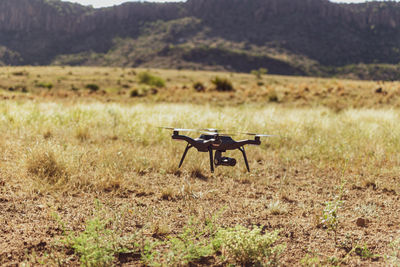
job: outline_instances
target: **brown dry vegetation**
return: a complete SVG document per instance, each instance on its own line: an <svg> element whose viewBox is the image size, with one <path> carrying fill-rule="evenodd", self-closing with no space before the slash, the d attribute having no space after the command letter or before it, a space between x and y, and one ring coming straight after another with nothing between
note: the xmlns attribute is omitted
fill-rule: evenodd
<svg viewBox="0 0 400 267"><path fill-rule="evenodd" d="M123 68L58 67L2 67L0 71L0 93L0 97L4 99L35 99L51 101L55 99L68 102L82 101L91 102L95 101L125 103L129 104L140 103L181 103L204 104L228 106L256 103L262 106L268 104L276 104L287 107L326 107L338 111L349 108L363 108L400 107L400 82L363 81L264 75L260 79L251 74L176 70L154 70ZM139 83L138 74L148 72L165 80L166 86L161 88ZM227 78L233 85L235 91L222 93L217 91L212 82L217 76L223 79ZM204 90L195 90L193 85L200 83L204 86ZM91 90L86 87L93 84L98 86L99 90Z"/></svg>
<svg viewBox="0 0 400 267"><path fill-rule="evenodd" d="M166 88L157 88L157 93L139 97L131 97L130 90L142 89L134 75L144 70L93 68L1 68L0 94L4 99L0 104L0 265L23 263L30 265L194 265L263 264L316 266L321 265L400 265L399 167L400 163L400 113L396 108L399 83L385 83L264 76L262 86L252 75L199 72L149 70L166 80ZM246 173L240 153L229 153L240 162L235 168L219 167L213 175L208 171L208 155L190 151L182 169L176 169L185 144L171 141L169 132L161 130L155 126L193 127L198 128L210 127L277 134L275 138L265 139L262 146L247 148L252 173ZM235 92L215 92L210 82L216 75L228 77L233 83ZM205 92L197 92L191 86L197 80L206 86ZM34 86L36 79L54 85L51 89ZM95 83L101 88L95 92L85 89L85 85ZM263 250L251 249L249 244L262 244ZM86 256L97 250L97 257ZM255 250L258 257L251 257Z"/></svg>

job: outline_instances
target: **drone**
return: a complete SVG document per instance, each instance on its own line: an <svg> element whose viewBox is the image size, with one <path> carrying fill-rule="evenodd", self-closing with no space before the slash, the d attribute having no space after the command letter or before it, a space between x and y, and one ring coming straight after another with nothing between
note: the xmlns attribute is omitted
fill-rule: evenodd
<svg viewBox="0 0 400 267"><path fill-rule="evenodd" d="M174 131L173 132L172 139L177 140L182 140L187 142L187 145L184 151L183 155L179 164L179 168L181 167L189 149L195 147L198 152L208 152L210 160L210 167L212 174L214 171L214 166L227 166L234 167L237 163L236 159L222 156L228 150L235 150L237 149L242 153L248 173L250 169L244 147L246 145L261 145L261 137L272 137L272 135L249 133L237 133L240 134L254 136L254 139L250 139L237 141L233 140L231 136L235 134L221 133L221 130L215 129L185 129L166 127L158 127L160 128ZM185 135L178 134L181 132L196 132L201 134L199 138L194 139Z"/></svg>

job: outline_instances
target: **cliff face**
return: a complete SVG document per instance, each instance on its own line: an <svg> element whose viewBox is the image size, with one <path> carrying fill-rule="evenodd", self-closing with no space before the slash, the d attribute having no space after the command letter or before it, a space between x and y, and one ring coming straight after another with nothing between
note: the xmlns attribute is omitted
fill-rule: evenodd
<svg viewBox="0 0 400 267"><path fill-rule="evenodd" d="M58 55L69 55L81 53L96 53L103 54L120 49L115 43L116 38L131 39L131 51L127 51L128 47L125 42L124 53L144 52L149 46L149 39L157 43L157 48L147 52L137 62L145 62L158 56L168 57L181 56L182 60L196 60L206 65L211 63L194 56L193 52L186 50L191 47L196 51L204 46L214 49L216 44L225 56L215 62L227 62L227 55L238 56L233 62L237 63L246 54L267 56L269 49L302 57L324 65L343 65L355 63L400 63L400 2L370 2L363 4L335 4L325 0L189 0L184 3L148 3L134 2L108 8L96 9L57 0L0 0L0 45L6 52L0 53L0 60L6 64L50 64ZM185 45L184 50L176 53L165 53L171 45ZM196 21L196 26L183 24L179 26L179 21L189 21ZM115 66L119 62L110 62ZM244 69L237 66L238 71ZM274 62L269 59L264 62ZM119 64L129 64L125 61ZM218 53L213 53L218 58Z"/></svg>
<svg viewBox="0 0 400 267"><path fill-rule="evenodd" d="M85 16L85 14L92 11L93 9L74 4L64 3L56 1L32 0L0 0L0 31L11 32L19 32L23 33L35 31L39 31L43 33L71 33L77 29L78 21Z"/></svg>

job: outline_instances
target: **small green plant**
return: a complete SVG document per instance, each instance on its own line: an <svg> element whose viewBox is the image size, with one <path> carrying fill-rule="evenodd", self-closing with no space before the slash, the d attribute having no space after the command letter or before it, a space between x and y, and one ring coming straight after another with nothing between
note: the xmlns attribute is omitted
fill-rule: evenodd
<svg viewBox="0 0 400 267"><path fill-rule="evenodd" d="M109 264L113 261L115 249L109 237L113 234L110 231L106 229L107 221L103 221L99 218L95 218L88 221L84 232L80 234L76 235L73 234L69 236L67 241L73 250L80 256L80 260L83 265L88 266L99 266Z"/></svg>
<svg viewBox="0 0 400 267"><path fill-rule="evenodd" d="M133 243L134 237L122 238L115 223L115 219L107 218L101 211L102 206L98 201L94 217L86 222L85 230L81 233L69 232L67 231L64 223L56 216L56 218L64 231L66 238L62 242L74 251L80 258L81 264L84 266L110 266L114 260L116 255L120 253L127 253L131 251L125 247L129 243L135 247L138 246L134 241Z"/></svg>
<svg viewBox="0 0 400 267"><path fill-rule="evenodd" d="M231 81L230 80L226 78L222 78L218 76L211 80L212 84L214 84L216 90L219 91L223 92L234 91L234 88Z"/></svg>
<svg viewBox="0 0 400 267"><path fill-rule="evenodd" d="M318 266L322 266L322 264L320 258L317 256L312 255L308 254L306 256L301 259L300 264L303 266L314 266L314 267Z"/></svg>
<svg viewBox="0 0 400 267"><path fill-rule="evenodd" d="M99 90L101 88L96 84L88 84L84 87L86 88L93 92L95 92Z"/></svg>
<svg viewBox="0 0 400 267"><path fill-rule="evenodd" d="M204 225L197 220L191 219L187 225L184 228L182 233L175 237L171 237L167 242L171 250L167 257L168 265L186 265L190 263L200 259L214 254L214 247L212 243L205 237L210 236L212 237L215 233L212 221Z"/></svg>
<svg viewBox="0 0 400 267"><path fill-rule="evenodd" d="M200 259L204 257L210 256L214 254L214 249L212 244L207 239L203 238L199 240L196 240L195 236L191 236L192 233L197 234L191 229L185 229L183 233L176 237L170 239L169 243L171 251L170 252L167 259L168 265L179 266L183 266Z"/></svg>
<svg viewBox="0 0 400 267"><path fill-rule="evenodd" d="M262 229L259 227L255 227L251 230L239 225L235 227L221 230L217 233L214 243L215 249L220 249L228 258L233 260L236 263L241 265L254 264L256 265L263 264L270 266L278 265L279 256L286 247L283 245L277 245L276 243L279 239L279 231L262 233Z"/></svg>
<svg viewBox="0 0 400 267"><path fill-rule="evenodd" d="M379 258L380 256L376 254L373 253L367 246L368 245L363 245L365 246L357 246L354 248L354 252L359 256L364 259L368 259Z"/></svg>
<svg viewBox="0 0 400 267"><path fill-rule="evenodd" d="M49 82L40 82L36 84L36 87L43 88L48 88L46 89L51 90L53 88L53 84Z"/></svg>
<svg viewBox="0 0 400 267"><path fill-rule="evenodd" d="M337 231L339 223L339 219L338 212L342 204L342 203L337 196L333 201L327 202L325 203L325 207L322 213L321 220L322 225L329 231L333 231L335 235L335 243L337 239Z"/></svg>
<svg viewBox="0 0 400 267"><path fill-rule="evenodd" d="M214 239L217 232L217 229L214 223L216 219L220 214L219 214L207 219L205 221L201 221L191 218L181 233L176 236L168 236L165 241L146 242L142 254L142 260L145 265L162 266L186 266L204 258L214 255L216 252L215 248L221 246L217 246L218 240ZM160 248L165 248L168 247L168 251L162 254L158 252Z"/></svg>
<svg viewBox="0 0 400 267"><path fill-rule="evenodd" d="M138 74L138 77L139 83L148 85L158 87L158 88L165 87L165 82L162 78L151 74L152 73L146 72L142 72Z"/></svg>
<svg viewBox="0 0 400 267"><path fill-rule="evenodd" d="M262 75L264 75L268 73L268 70L264 68L261 68L257 70L253 70L252 69L251 74L255 75L257 79L261 79L262 77Z"/></svg>
<svg viewBox="0 0 400 267"><path fill-rule="evenodd" d="M400 238L399 238L395 240L390 244L391 252L390 254L386 256L386 259L391 266L400 266Z"/></svg>

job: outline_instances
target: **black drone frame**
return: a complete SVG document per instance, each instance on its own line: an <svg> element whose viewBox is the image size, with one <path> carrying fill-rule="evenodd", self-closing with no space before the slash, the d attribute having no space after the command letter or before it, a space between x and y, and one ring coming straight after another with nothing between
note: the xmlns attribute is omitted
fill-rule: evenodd
<svg viewBox="0 0 400 267"><path fill-rule="evenodd" d="M246 145L260 145L261 143L260 137L268 135L263 135L249 134L255 136L254 140L245 140L237 141L233 140L230 136L226 135L219 134L218 132L203 132L199 138L194 139L190 137L184 135L180 135L179 132L180 129L173 129L172 139L177 140L182 140L188 143L179 164L179 169L183 163L188 151L194 146L199 152L208 152L210 159L210 166L211 172L214 172L214 166L230 166L232 167L236 165L236 161L234 158L224 157L221 155L228 150L234 150L238 149L242 153L246 167L248 172L250 172L250 169L244 147ZM215 150L215 156L213 156L214 152Z"/></svg>

